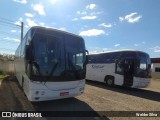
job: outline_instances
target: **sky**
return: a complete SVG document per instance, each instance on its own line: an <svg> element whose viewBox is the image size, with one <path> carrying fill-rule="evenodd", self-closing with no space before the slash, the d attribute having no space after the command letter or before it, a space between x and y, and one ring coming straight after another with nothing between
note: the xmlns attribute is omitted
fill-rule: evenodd
<svg viewBox="0 0 160 120"><path fill-rule="evenodd" d="M24 35L30 27L35 26L43 26L50 27L73 33L79 35L83 37L85 41L86 49L90 52L97 52L117 50L126 49L133 49L143 51L148 53L152 57L160 57L160 0L1 0L0 3L0 53L14 54L14 53L20 42L20 27L18 26L22 22L24 22ZM12 24L7 24L9 22L14 23Z"/></svg>

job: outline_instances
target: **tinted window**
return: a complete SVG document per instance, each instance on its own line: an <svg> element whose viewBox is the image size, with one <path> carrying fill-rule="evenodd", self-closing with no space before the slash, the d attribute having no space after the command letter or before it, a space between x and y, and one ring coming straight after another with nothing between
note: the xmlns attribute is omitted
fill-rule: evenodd
<svg viewBox="0 0 160 120"><path fill-rule="evenodd" d="M21 45L21 56L24 56L24 52L26 41L26 37L25 37L22 42Z"/></svg>
<svg viewBox="0 0 160 120"><path fill-rule="evenodd" d="M47 76L52 73L51 72L54 66L56 65L56 67L53 74L55 76L59 76L64 69L64 63L61 58L63 50L62 50L63 48L61 46L61 39L59 39L53 36L44 34L39 34L37 33L34 37L33 39L34 53L35 64L39 70L41 75Z"/></svg>
<svg viewBox="0 0 160 120"><path fill-rule="evenodd" d="M122 58L125 59L135 59L136 57L136 53L134 52L125 52L121 53Z"/></svg>
<svg viewBox="0 0 160 120"><path fill-rule="evenodd" d="M137 51L137 55L136 70L136 76L141 77L146 77L150 76L150 70L151 62L149 57L150 56L144 53L138 52Z"/></svg>
<svg viewBox="0 0 160 120"><path fill-rule="evenodd" d="M155 72L160 72L160 68L156 67L155 70Z"/></svg>
<svg viewBox="0 0 160 120"><path fill-rule="evenodd" d="M65 41L66 49L65 47L66 57L66 69L69 70L76 70L74 69L78 70L83 69L83 67L85 60L85 51L84 53L85 49L84 42L82 38L72 36L68 35L66 36L65 37Z"/></svg>

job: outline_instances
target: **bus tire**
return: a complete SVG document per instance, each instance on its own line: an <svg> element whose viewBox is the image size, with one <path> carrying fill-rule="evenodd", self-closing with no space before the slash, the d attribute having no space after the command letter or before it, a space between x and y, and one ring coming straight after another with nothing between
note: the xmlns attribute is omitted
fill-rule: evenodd
<svg viewBox="0 0 160 120"><path fill-rule="evenodd" d="M26 95L24 91L24 77L22 75L22 82L21 89L23 92L24 96L26 96Z"/></svg>
<svg viewBox="0 0 160 120"><path fill-rule="evenodd" d="M107 86L113 86L114 84L114 77L110 76L108 76L105 78L105 82Z"/></svg>
<svg viewBox="0 0 160 120"><path fill-rule="evenodd" d="M22 91L24 88L24 77L22 75L22 86L21 84L22 87Z"/></svg>

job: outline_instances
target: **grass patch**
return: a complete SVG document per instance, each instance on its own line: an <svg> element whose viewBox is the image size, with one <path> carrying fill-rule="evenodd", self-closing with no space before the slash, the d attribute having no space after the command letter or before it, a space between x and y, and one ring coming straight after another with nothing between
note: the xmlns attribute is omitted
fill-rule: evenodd
<svg viewBox="0 0 160 120"><path fill-rule="evenodd" d="M0 85L1 87L2 80L9 75L5 74L0 74Z"/></svg>
<svg viewBox="0 0 160 120"><path fill-rule="evenodd" d="M6 74L0 74L0 79L3 79L9 75Z"/></svg>

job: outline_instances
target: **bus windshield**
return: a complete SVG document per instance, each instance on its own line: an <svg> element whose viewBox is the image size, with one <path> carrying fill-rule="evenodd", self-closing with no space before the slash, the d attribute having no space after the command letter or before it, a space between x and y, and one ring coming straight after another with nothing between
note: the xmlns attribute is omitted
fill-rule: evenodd
<svg viewBox="0 0 160 120"><path fill-rule="evenodd" d="M83 68L85 60L85 48L83 39L77 38L78 37L73 37L69 35L66 35L65 38L61 37L58 38L51 35L48 35L36 33L36 35L34 35L33 41L34 55L33 69L33 75L35 76L48 77L52 78L53 77L64 77L64 78L68 77L72 79L72 78L76 80L78 78L76 77L80 75L79 71L84 73L84 68Z"/></svg>
<svg viewBox="0 0 160 120"><path fill-rule="evenodd" d="M33 39L34 53L34 60L33 69L34 75L49 76L51 74L54 65L56 67L54 71L55 76L61 75L60 74L60 72L63 71L64 68L60 68L62 67L57 65L62 63L60 57L62 53L61 47L60 47L62 43L61 39L59 39L55 37L50 35L40 34L36 34Z"/></svg>
<svg viewBox="0 0 160 120"><path fill-rule="evenodd" d="M74 37L69 36L68 37L67 36L65 41L66 47L66 62L67 60L66 65L66 70L77 70L75 71L82 70L83 68L83 64L85 59L84 56L85 58L84 53L85 55L84 50L85 50L84 46L84 42L80 39L78 39Z"/></svg>
<svg viewBox="0 0 160 120"><path fill-rule="evenodd" d="M144 53L137 53L137 57L136 72L136 76L139 77L149 77L150 76L150 72L151 62L149 57L150 56Z"/></svg>

